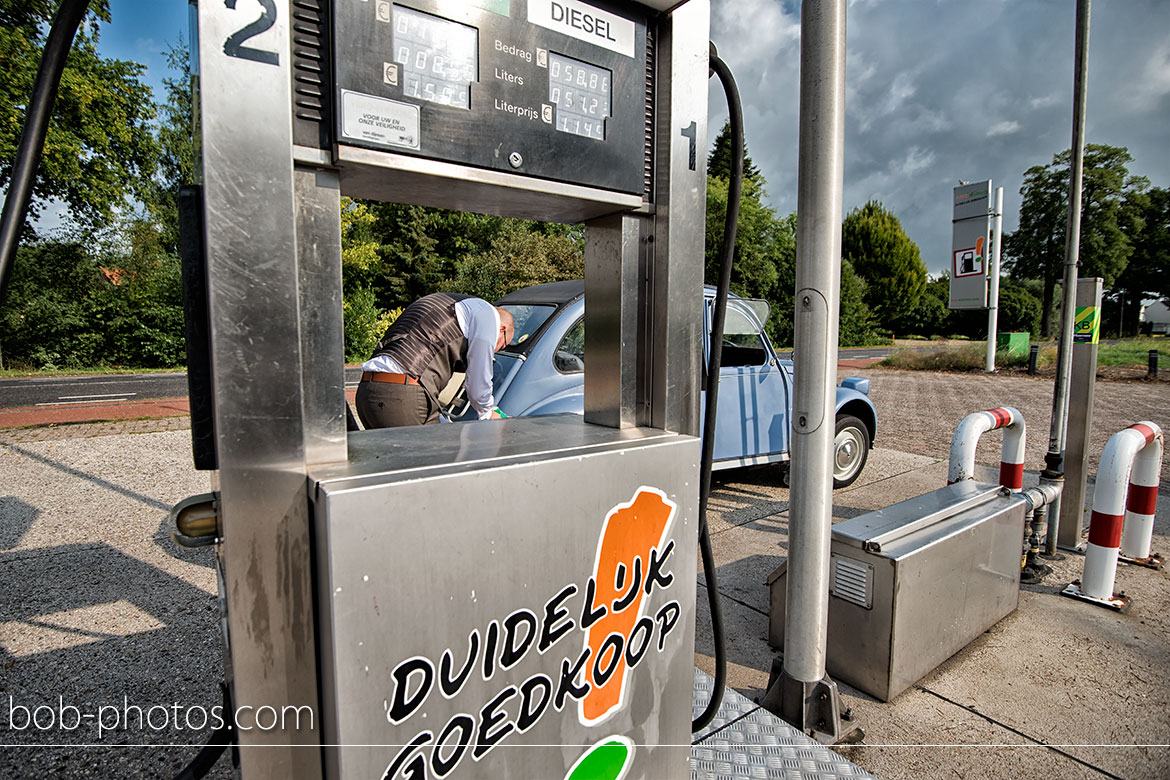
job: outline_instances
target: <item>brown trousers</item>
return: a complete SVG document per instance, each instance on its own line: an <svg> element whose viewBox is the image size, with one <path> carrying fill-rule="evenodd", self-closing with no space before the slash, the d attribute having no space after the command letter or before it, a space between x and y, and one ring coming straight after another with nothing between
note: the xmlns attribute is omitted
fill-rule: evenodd
<svg viewBox="0 0 1170 780"><path fill-rule="evenodd" d="M358 385L355 401L356 410L364 428L369 429L439 423L439 410L432 403L427 393L421 386L364 381Z"/></svg>

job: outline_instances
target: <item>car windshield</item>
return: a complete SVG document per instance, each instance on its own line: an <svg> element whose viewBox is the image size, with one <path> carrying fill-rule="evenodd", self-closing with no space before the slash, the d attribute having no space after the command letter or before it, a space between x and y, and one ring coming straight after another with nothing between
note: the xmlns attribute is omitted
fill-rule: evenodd
<svg viewBox="0 0 1170 780"><path fill-rule="evenodd" d="M526 351L527 343L533 335L555 311L556 307L550 304L505 304L500 307L511 313L516 323L512 340L501 351L518 354Z"/></svg>

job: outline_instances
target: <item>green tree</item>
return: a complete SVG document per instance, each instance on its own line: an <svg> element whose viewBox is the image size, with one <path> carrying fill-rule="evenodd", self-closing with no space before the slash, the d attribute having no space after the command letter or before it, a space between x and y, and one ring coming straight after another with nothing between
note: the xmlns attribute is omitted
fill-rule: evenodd
<svg viewBox="0 0 1170 780"><path fill-rule="evenodd" d="M186 361L180 261L177 254L167 249L167 230L160 230L156 222L140 216L129 216L108 231L108 237L96 246L97 258L105 282L96 290L88 328L103 337L103 348L92 357L91 364L154 368L166 368L181 365Z"/></svg>
<svg viewBox="0 0 1170 780"><path fill-rule="evenodd" d="M925 288L927 273L916 244L906 236L898 219L877 201L871 201L852 211L844 220L842 238L842 255L852 263L853 270L866 282L864 300L879 327L887 329L892 328L899 319L914 309Z"/></svg>
<svg viewBox="0 0 1170 780"><path fill-rule="evenodd" d="M477 296L492 302L510 291L535 284L579 278L584 275L584 248L569 235L557 232L545 233L524 220L507 219L486 250L465 255L455 261L456 272L453 279L443 285L445 289Z"/></svg>
<svg viewBox="0 0 1170 780"><path fill-rule="evenodd" d="M145 67L137 63L101 58L96 51L100 22L110 21L108 1L96 0L74 40L61 81L34 186L30 212L30 222L42 211L47 200L56 199L66 203L73 222L86 229L103 225L131 197L142 198L149 188L158 152L150 126L155 110L149 89L139 81ZM0 187L7 187L44 41L57 5L53 0L0 0L0 125Z"/></svg>
<svg viewBox="0 0 1170 780"><path fill-rule="evenodd" d="M884 337L878 331L871 311L865 300L868 286L866 280L856 273L852 263L848 258L842 258L841 269L841 285L839 299L839 326L838 345L842 347L855 346L870 346L884 341L888 342L888 334Z"/></svg>
<svg viewBox="0 0 1170 780"><path fill-rule="evenodd" d="M716 138L708 157L708 176L720 178L726 182L730 177L731 168L732 142L730 124L728 120L723 126ZM749 156L745 141L743 165L744 180L750 180L762 185L763 179L762 175Z"/></svg>
<svg viewBox="0 0 1170 780"><path fill-rule="evenodd" d="M1027 332L1034 336L1039 335L1040 329L1042 306L1041 301L1024 287L1009 283L1002 283L999 292L997 320L997 332Z"/></svg>
<svg viewBox="0 0 1170 780"><path fill-rule="evenodd" d="M1018 229L1004 238L1005 267L1013 276L1043 279L1044 285L1041 329L1043 338L1049 337L1055 304L1055 289L1064 272L1071 152L1066 150L1057 154L1048 166L1034 166L1025 172ZM1126 232L1125 198L1128 192L1140 192L1146 185L1145 179L1129 176L1127 166L1133 159L1124 147L1090 144L1085 146L1081 208L1079 276L1102 276L1106 288L1111 288L1126 267L1132 248Z"/></svg>
<svg viewBox="0 0 1170 780"><path fill-rule="evenodd" d="M188 48L181 38L178 43L170 46L166 54L167 63L172 75L163 80L165 94L156 135L158 148L158 173L152 180L143 200L149 214L160 231L159 244L163 250L175 256L179 254L178 217L178 194L181 186L200 183L198 134L196 130L193 79Z"/></svg>
<svg viewBox="0 0 1170 780"><path fill-rule="evenodd" d="M6 365L38 368L77 367L92 365L104 344L104 338L93 329L95 299L106 281L98 263L81 241L31 241L21 246L16 253L3 307L0 311L0 339Z"/></svg>
<svg viewBox="0 0 1170 780"><path fill-rule="evenodd" d="M741 195L730 290L741 296L766 299L771 307L768 328L770 336L776 344L790 344L792 337L793 296L795 281L795 215L780 220L772 208L762 204L762 182L750 179L745 182ZM706 217L705 282L717 285L719 277L719 255L724 236L729 186L725 179L708 176L706 199Z"/></svg>
<svg viewBox="0 0 1170 780"><path fill-rule="evenodd" d="M894 335L918 335L929 337L940 335L946 331L950 311L948 306L949 290L949 277L944 274L940 280L928 280L916 305L903 314L894 325L893 331Z"/></svg>
<svg viewBox="0 0 1170 780"><path fill-rule="evenodd" d="M1123 210L1125 229L1133 249L1126 268L1117 279L1106 307L1106 320L1112 330L1122 336L1137 335L1140 324L1138 318L1144 300L1150 298L1170 298L1170 189L1154 188L1147 192L1127 191Z"/></svg>

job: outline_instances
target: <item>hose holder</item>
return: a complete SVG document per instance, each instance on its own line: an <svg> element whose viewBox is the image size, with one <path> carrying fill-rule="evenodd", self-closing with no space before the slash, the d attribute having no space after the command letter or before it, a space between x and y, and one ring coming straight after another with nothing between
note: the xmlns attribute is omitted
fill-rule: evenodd
<svg viewBox="0 0 1170 780"><path fill-rule="evenodd" d="M170 511L171 537L180 547L197 548L213 545L220 537L220 518L218 512L219 497L217 492L193 495L177 503Z"/></svg>

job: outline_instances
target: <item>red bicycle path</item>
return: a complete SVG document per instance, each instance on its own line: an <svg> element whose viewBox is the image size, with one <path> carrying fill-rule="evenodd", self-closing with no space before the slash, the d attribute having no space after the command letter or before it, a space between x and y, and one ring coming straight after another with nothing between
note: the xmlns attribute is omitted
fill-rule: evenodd
<svg viewBox="0 0 1170 780"><path fill-rule="evenodd" d="M10 429L64 424L118 420L151 419L190 415L189 399L185 398L151 399L97 404L82 402L66 405L13 407L8 409L0 409L0 429ZM880 359L873 358L840 360L837 365L841 369L865 369ZM357 388L346 388L347 399L352 403Z"/></svg>

